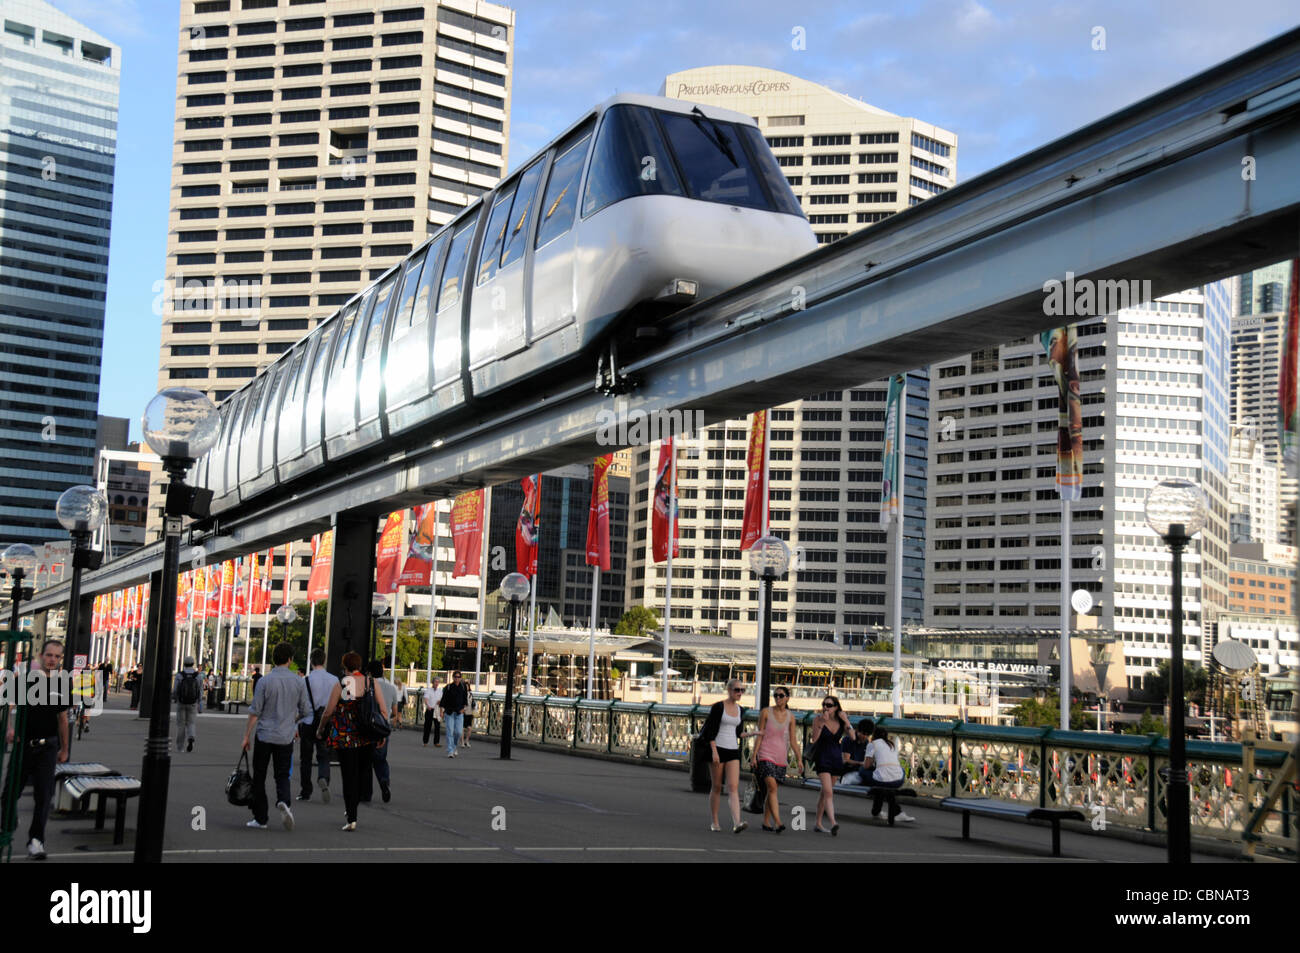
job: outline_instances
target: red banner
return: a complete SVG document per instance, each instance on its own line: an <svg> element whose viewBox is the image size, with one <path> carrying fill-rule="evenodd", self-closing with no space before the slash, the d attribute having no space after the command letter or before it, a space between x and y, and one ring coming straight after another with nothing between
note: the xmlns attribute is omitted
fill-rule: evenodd
<svg viewBox="0 0 1300 953"><path fill-rule="evenodd" d="M748 468L741 544L740 550L747 550L766 533L764 514L768 493L765 462L768 433L768 411L760 411L753 414L747 459Z"/></svg>
<svg viewBox="0 0 1300 953"><path fill-rule="evenodd" d="M416 532L410 543L408 554L397 582L398 586L430 586L431 572L434 564L437 532L436 521L436 503L430 503L415 508L413 515Z"/></svg>
<svg viewBox="0 0 1300 953"><path fill-rule="evenodd" d="M390 594L396 591L402 563L402 553L404 537L404 509L389 514L377 545L376 566L376 582L375 593L380 594Z"/></svg>
<svg viewBox="0 0 1300 953"><path fill-rule="evenodd" d="M208 566L207 575L207 594L205 602L207 617L218 617L221 613L221 596L222 566L218 565Z"/></svg>
<svg viewBox="0 0 1300 953"><path fill-rule="evenodd" d="M675 467L671 466L675 453L673 438L669 437L661 442L653 503L652 524L653 561L658 562L668 559L668 540L670 516L670 498L672 511L672 553L674 557L679 556L679 526L676 518Z"/></svg>
<svg viewBox="0 0 1300 953"><path fill-rule="evenodd" d="M517 571L528 576L536 575L538 560L538 541L540 530L540 474L535 474L520 481L524 492L524 499L516 529L516 555Z"/></svg>
<svg viewBox="0 0 1300 953"><path fill-rule="evenodd" d="M270 610L272 591L273 550L267 550L261 572L254 590L255 596L253 611L258 614L267 614Z"/></svg>
<svg viewBox="0 0 1300 953"><path fill-rule="evenodd" d="M234 598L235 566L233 560L227 560L222 565L221 583L219 595L219 608L221 613L231 613Z"/></svg>
<svg viewBox="0 0 1300 953"><path fill-rule="evenodd" d="M482 489L461 494L452 502L451 525L455 558L453 578L479 574L484 521L485 493Z"/></svg>
<svg viewBox="0 0 1300 953"><path fill-rule="evenodd" d="M188 619L190 591L191 587L190 574L186 572L178 575L177 582L175 613L175 621L179 623Z"/></svg>
<svg viewBox="0 0 1300 953"><path fill-rule="evenodd" d="M247 611L247 583L244 572L244 560L241 556L234 564L232 587L232 594L230 602L232 615L243 616Z"/></svg>
<svg viewBox="0 0 1300 953"><path fill-rule="evenodd" d="M609 519L608 469L612 461L612 453L595 458L593 473L593 485L587 525L586 561L587 565L598 565L604 571L609 571L611 566Z"/></svg>
<svg viewBox="0 0 1300 953"><path fill-rule="evenodd" d="M332 529L314 537L312 541L312 560L307 592L308 602L317 602L328 598L332 558L332 546L333 542Z"/></svg>
<svg viewBox="0 0 1300 953"><path fill-rule="evenodd" d="M1294 462L1300 442L1300 369L1300 258L1291 261L1290 280L1279 385L1279 431L1281 455L1288 474L1294 473Z"/></svg>

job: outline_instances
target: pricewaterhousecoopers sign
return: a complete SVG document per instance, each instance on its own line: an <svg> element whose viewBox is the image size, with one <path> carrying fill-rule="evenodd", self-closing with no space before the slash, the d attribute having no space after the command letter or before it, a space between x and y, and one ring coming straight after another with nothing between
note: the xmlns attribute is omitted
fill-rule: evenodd
<svg viewBox="0 0 1300 953"><path fill-rule="evenodd" d="M714 83L693 85L686 83L679 83L676 98L700 96L733 95L751 94L756 96L777 92L789 92L790 82L769 82L757 80L746 84L728 84Z"/></svg>

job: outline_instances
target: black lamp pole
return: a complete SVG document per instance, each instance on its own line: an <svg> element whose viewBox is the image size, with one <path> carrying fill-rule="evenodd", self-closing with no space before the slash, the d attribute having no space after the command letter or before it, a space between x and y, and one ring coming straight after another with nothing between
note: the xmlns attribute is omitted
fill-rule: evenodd
<svg viewBox="0 0 1300 953"><path fill-rule="evenodd" d="M19 604L25 593L25 589L22 584L25 574L21 567L11 570L12 585L11 590L11 603L10 630L15 632L19 631L19 621L20 617Z"/></svg>
<svg viewBox="0 0 1300 953"><path fill-rule="evenodd" d="M510 619L506 693L503 709L500 748L500 759L511 760L511 740L513 732L513 708L516 638L516 627L518 603L511 598L510 603Z"/></svg>
<svg viewBox="0 0 1300 953"><path fill-rule="evenodd" d="M1169 695L1170 703L1170 775L1166 788L1167 823L1168 827L1167 846L1168 862L1172 864L1190 864L1189 793L1186 768L1183 687L1184 666L1183 657L1182 563L1182 554L1189 540L1183 524L1172 524L1165 539L1172 552L1172 635Z"/></svg>
<svg viewBox="0 0 1300 953"><path fill-rule="evenodd" d="M174 662L175 606L182 518L186 511L188 488L184 486L184 476L194 460L167 456L162 462L169 478L164 518L164 555L159 597L158 629L153 662L153 690L149 731L142 771L134 863L159 863L162 859L170 769L169 741L170 695Z"/></svg>
<svg viewBox="0 0 1300 953"><path fill-rule="evenodd" d="M770 571L764 573L762 577L764 601L760 651L760 661L761 671L758 703L760 711L769 706L769 696L771 680L770 673L770 652L773 586L775 576Z"/></svg>

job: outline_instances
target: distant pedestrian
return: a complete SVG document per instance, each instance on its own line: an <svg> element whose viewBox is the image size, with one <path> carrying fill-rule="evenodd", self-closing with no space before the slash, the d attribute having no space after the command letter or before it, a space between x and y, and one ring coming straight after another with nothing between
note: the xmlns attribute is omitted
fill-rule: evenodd
<svg viewBox="0 0 1300 953"><path fill-rule="evenodd" d="M195 667L193 657L184 657L182 670L175 676L171 696L176 705L177 736L176 749L179 754L184 743L186 752L192 752L195 743L197 714L202 711L202 700L203 694L200 674Z"/></svg>
<svg viewBox="0 0 1300 953"><path fill-rule="evenodd" d="M398 716L397 700L398 690L395 684L383 676L383 664L377 658L370 662L367 670L373 681L375 696L386 718L395 723ZM390 769L388 762L389 745L385 742L373 745L372 763L374 778L378 780L383 802L387 803L391 800ZM361 802L369 801L373 790L372 783L368 772L363 772L361 783Z"/></svg>
<svg viewBox="0 0 1300 953"><path fill-rule="evenodd" d="M266 792L266 776L268 763L273 761L277 800L276 805L286 830L294 830L294 818L289 806L291 798L290 779L294 742L298 724L312 713L305 683L288 668L293 656L292 645L282 641L273 648L274 668L254 693L242 746L247 752L256 727L255 744L253 750L253 818L246 826L253 828L266 828L269 816Z"/></svg>
<svg viewBox="0 0 1300 953"><path fill-rule="evenodd" d="M883 726L876 726L872 733L872 739L865 752L864 769L871 772L870 784L875 788L898 788L903 785L904 775L894 742L889 738L887 729ZM914 817L898 809L896 804L891 801L890 805L891 815L890 820L897 820L908 823L915 821ZM872 817L879 817L882 809L883 795L876 790L873 794Z"/></svg>
<svg viewBox="0 0 1300 953"><path fill-rule="evenodd" d="M424 715L424 732L423 737L424 745L428 747L431 729L435 747L440 747L441 725L439 718L440 712L438 706L444 690L439 686L439 680L435 675L423 693Z"/></svg>
<svg viewBox="0 0 1300 953"><path fill-rule="evenodd" d="M462 673L458 670L453 672L453 682L445 687L438 704L444 714L444 724L447 740L448 758L457 758L457 749L460 743L463 727L464 712L469 700L468 686L462 681Z"/></svg>
<svg viewBox="0 0 1300 953"><path fill-rule="evenodd" d="M130 692L130 709L137 709L139 704L139 699L142 687L143 675L142 668L138 663L128 674L125 685L126 689Z"/></svg>
<svg viewBox="0 0 1300 953"><path fill-rule="evenodd" d="M23 678L25 700L44 697L44 704L28 704L24 728L22 764L15 795L19 796L29 779L32 784L34 801L32 818L28 833L27 852L31 860L46 860L45 830L55 792L55 765L68 761L70 733L67 717L70 699L56 673L60 673L64 652L63 642L48 639L42 646L41 654ZM16 707L10 704L5 744L14 744ZM0 817L7 817L16 806L4 804L0 806Z"/></svg>
<svg viewBox="0 0 1300 953"><path fill-rule="evenodd" d="M405 684L399 680L394 681L397 691L397 719L394 725L394 729L399 729L403 727L403 723L407 701L407 690Z"/></svg>
<svg viewBox="0 0 1300 953"><path fill-rule="evenodd" d="M325 651L317 647L310 655L311 672L303 679L314 714L299 723L300 755L300 793L297 800L309 800L313 791L311 779L313 754L316 758L317 782L323 803L330 803L330 754L324 743L318 736L324 712L334 688L338 685L338 679L325 669Z"/></svg>
<svg viewBox="0 0 1300 953"><path fill-rule="evenodd" d="M252 670L251 685L251 690L253 694L255 694L258 682L262 677L258 666L253 666Z"/></svg>
<svg viewBox="0 0 1300 953"><path fill-rule="evenodd" d="M799 756L799 746L794 719L788 708L789 690L779 686L772 693L773 705L760 711L757 734L760 739L751 758L751 769L757 783L765 786L763 829L779 833L786 828L781 821L778 797L779 783L786 775L789 751L794 751L797 760Z"/></svg>
<svg viewBox="0 0 1300 953"><path fill-rule="evenodd" d="M740 833L748 827L740 818L739 780L741 727L744 719L744 709L738 704L744 689L740 679L731 679L727 684L727 698L713 704L700 734L700 739L709 744L712 754L709 805L712 831L721 831L718 816L722 787L725 780L728 792L730 809L733 820L733 833Z"/></svg>
<svg viewBox="0 0 1300 953"><path fill-rule="evenodd" d="M809 741L815 752L814 764L821 786L817 809L814 832L838 834L838 824L835 818L833 803L833 786L835 781L843 772L843 762L840 741L846 735L851 739L855 738L855 733L837 698L829 695L822 702L821 710L814 719ZM831 824L829 831L822 828L821 823L824 815Z"/></svg>
<svg viewBox="0 0 1300 953"><path fill-rule="evenodd" d="M370 742L359 730L359 709L365 690L365 679L360 670L362 659L358 653L351 651L344 654L342 663L345 674L333 688L322 717L318 734L339 756L346 815L344 831L356 831L361 772L370 770L371 759Z"/></svg>
<svg viewBox="0 0 1300 953"><path fill-rule="evenodd" d="M471 686L465 682L466 702L463 714L463 726L460 744L469 749L476 706L476 701Z"/></svg>

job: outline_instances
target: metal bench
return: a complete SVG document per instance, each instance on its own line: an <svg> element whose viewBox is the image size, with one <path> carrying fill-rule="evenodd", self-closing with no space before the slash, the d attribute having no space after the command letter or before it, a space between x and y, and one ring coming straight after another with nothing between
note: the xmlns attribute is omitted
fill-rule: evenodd
<svg viewBox="0 0 1300 953"><path fill-rule="evenodd" d="M889 826L895 826L895 817L900 811L896 799L900 795L910 797L916 797L916 790L905 787L883 787L856 785L837 785L833 789L836 796L844 794L860 797L871 798L878 794L887 806L886 814ZM803 786L811 789L820 790L820 782L816 779L805 779Z"/></svg>
<svg viewBox="0 0 1300 953"><path fill-rule="evenodd" d="M241 707L248 705L248 702L244 701L227 700L224 704L226 712L238 715Z"/></svg>
<svg viewBox="0 0 1300 953"><path fill-rule="evenodd" d="M119 845L124 842L126 801L140 793L141 783L138 778L123 776L99 777L70 777L64 784L65 791L84 806L90 797L98 796L95 830L103 830L105 823L107 802L111 799L116 801L113 845Z"/></svg>
<svg viewBox="0 0 1300 953"><path fill-rule="evenodd" d="M78 799L72 798L61 783L75 777L113 776L118 773L102 763L88 762L67 762L55 765L55 773L56 789L59 793L55 807L56 811L71 813L78 808Z"/></svg>
<svg viewBox="0 0 1300 953"><path fill-rule="evenodd" d="M1048 820L1052 829L1052 856L1060 856L1060 821L1065 820L1085 820L1084 815L1078 810L1067 808L1046 808L1012 802L998 801L985 798L969 798L947 797L940 802L942 806L962 810L962 835L964 840L970 840L970 817L972 813L995 817L1009 818L1027 821Z"/></svg>

